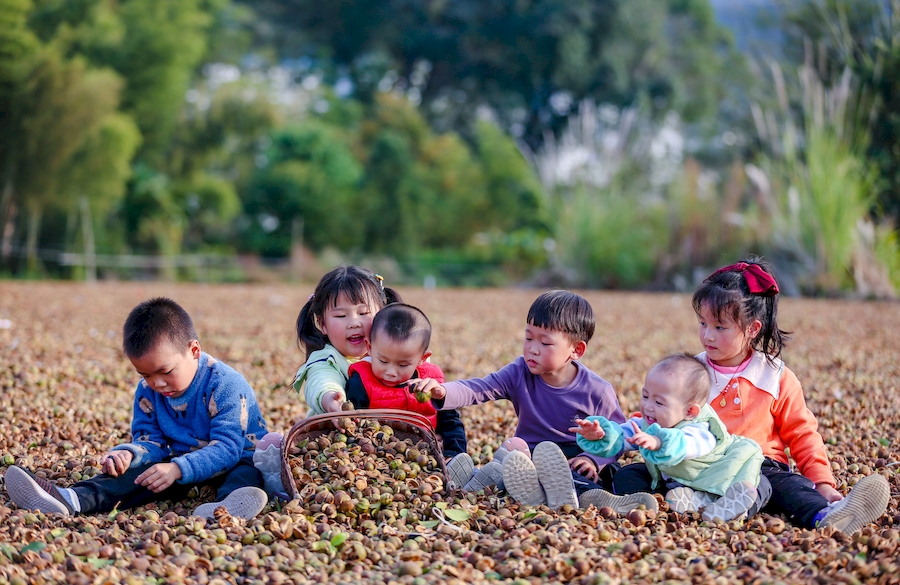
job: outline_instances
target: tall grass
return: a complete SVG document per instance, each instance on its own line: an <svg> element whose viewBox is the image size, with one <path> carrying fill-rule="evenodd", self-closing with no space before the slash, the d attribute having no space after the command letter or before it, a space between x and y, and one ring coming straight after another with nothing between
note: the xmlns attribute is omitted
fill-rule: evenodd
<svg viewBox="0 0 900 585"><path fill-rule="evenodd" d="M860 253L860 247L867 245L860 232L860 227L869 220L869 211L876 197L875 183L877 170L867 165L863 157L868 141L867 120L871 118L871 103L853 82L848 70L834 87L825 87L812 65L806 64L798 72L797 83L790 85L777 65L772 67L781 111L754 111L759 135L767 147L767 153L760 162L773 188L771 247L776 248L776 254L789 254L798 260L796 277L802 289L812 293L823 292L832 293L849 288L865 289L865 283L857 283L858 277L871 270L859 270L853 265L875 255ZM790 90L793 86L799 94L791 101Z"/></svg>

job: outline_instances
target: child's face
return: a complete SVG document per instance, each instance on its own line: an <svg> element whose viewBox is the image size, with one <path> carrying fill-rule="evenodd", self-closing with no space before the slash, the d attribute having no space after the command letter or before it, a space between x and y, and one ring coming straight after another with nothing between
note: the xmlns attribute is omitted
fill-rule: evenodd
<svg viewBox="0 0 900 585"><path fill-rule="evenodd" d="M562 332L548 329L530 324L526 324L523 356L530 372L534 375L538 375L552 385L558 385L553 382L558 380L572 360L578 359L584 351L584 342L573 343L567 335Z"/></svg>
<svg viewBox="0 0 900 585"><path fill-rule="evenodd" d="M430 352L423 352L421 348L421 340L414 337L401 342L394 340L383 334L369 344L369 351L371 359L373 374L384 385L394 387L404 383L411 379L420 363L430 356Z"/></svg>
<svg viewBox="0 0 900 585"><path fill-rule="evenodd" d="M144 355L139 358L131 358L131 362L153 391L170 398L180 397L188 388L192 382L198 368L201 349L198 340L192 340L187 348L183 351L176 349L169 341L162 341L158 343Z"/></svg>
<svg viewBox="0 0 900 585"><path fill-rule="evenodd" d="M717 319L708 306L704 305L700 309L698 316L698 332L700 341L704 348L710 361L720 366L729 367L739 366L748 356L750 351L750 343L755 336L759 334L761 326L760 320L754 320L746 329L724 313Z"/></svg>
<svg viewBox="0 0 900 585"><path fill-rule="evenodd" d="M651 370L646 376L639 409L643 418L648 425L656 423L663 428L671 428L680 422L688 418L693 418L699 410L699 405L693 405L685 400L683 391L679 386L680 378Z"/></svg>
<svg viewBox="0 0 900 585"><path fill-rule="evenodd" d="M327 307L319 327L323 334L327 336L330 343L344 356L356 358L364 356L367 350L367 342L373 319L379 308L363 303L353 304L344 294L340 294L335 305Z"/></svg>

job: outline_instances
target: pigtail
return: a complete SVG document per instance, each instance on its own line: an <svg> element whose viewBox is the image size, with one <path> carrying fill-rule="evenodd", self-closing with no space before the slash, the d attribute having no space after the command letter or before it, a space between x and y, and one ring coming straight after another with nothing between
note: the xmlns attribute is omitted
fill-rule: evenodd
<svg viewBox="0 0 900 585"><path fill-rule="evenodd" d="M383 290L384 305L386 306L395 303L402 303L403 301L401 297L397 291L390 287L384 287Z"/></svg>
<svg viewBox="0 0 900 585"><path fill-rule="evenodd" d="M320 331L315 322L315 314L313 307L316 298L313 295L302 308L299 314L296 322L297 340L298 347L303 351L306 360L312 352L323 349L327 342L325 335Z"/></svg>

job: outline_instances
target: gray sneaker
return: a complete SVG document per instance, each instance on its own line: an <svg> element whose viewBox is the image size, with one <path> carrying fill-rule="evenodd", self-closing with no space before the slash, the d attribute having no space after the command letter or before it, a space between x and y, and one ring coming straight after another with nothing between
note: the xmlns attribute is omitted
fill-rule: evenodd
<svg viewBox="0 0 900 585"><path fill-rule="evenodd" d="M849 535L859 531L862 527L875 521L886 511L890 496L890 488L887 480L882 475L874 474L862 478L851 490L846 497L832 504L824 517L817 523L817 527L831 526Z"/></svg>
<svg viewBox="0 0 900 585"><path fill-rule="evenodd" d="M619 514L624 514L638 508L643 505L647 510L657 512L659 507L655 497L652 494L640 492L626 495L616 495L602 489L594 489L583 492L579 496L579 503L581 508L586 508L593 504L596 508L609 507L616 511Z"/></svg>
<svg viewBox="0 0 900 585"><path fill-rule="evenodd" d="M29 470L15 466L10 466L7 470L5 476L6 489L10 498L19 508L40 511L46 513L58 513L64 515L70 515L74 513L72 506L67 502L55 484L45 479L36 476Z"/></svg>
<svg viewBox="0 0 900 585"><path fill-rule="evenodd" d="M730 521L746 514L758 498L758 492L755 486L746 481L736 483L728 487L724 495L711 504L705 507L702 513L702 518L708 522L718 518L724 521Z"/></svg>
<svg viewBox="0 0 900 585"><path fill-rule="evenodd" d="M268 498L265 491L257 487L247 486L236 489L219 502L211 502L200 505L193 511L192 515L210 519L214 517L214 511L221 506L233 517L250 519L259 514L268 502Z"/></svg>
<svg viewBox="0 0 900 585"><path fill-rule="evenodd" d="M450 459L446 464L447 471L450 479L449 489L461 489L468 483L475 473L475 467L472 458L466 453L460 453Z"/></svg>
<svg viewBox="0 0 900 585"><path fill-rule="evenodd" d="M479 491L489 486L502 484L503 480L503 472L502 463L493 459L475 471L475 473L465 486L463 487L464 491Z"/></svg>
<svg viewBox="0 0 900 585"><path fill-rule="evenodd" d="M530 506L536 506L546 503L546 498L534 464L525 454L518 451L514 451L508 454L504 459L502 467L503 479L507 491L514 499L522 504Z"/></svg>
<svg viewBox="0 0 900 585"><path fill-rule="evenodd" d="M692 512L696 512L716 501L718 497L703 491L695 490L686 486L680 486L669 490L666 494L665 499L672 511L680 513Z"/></svg>

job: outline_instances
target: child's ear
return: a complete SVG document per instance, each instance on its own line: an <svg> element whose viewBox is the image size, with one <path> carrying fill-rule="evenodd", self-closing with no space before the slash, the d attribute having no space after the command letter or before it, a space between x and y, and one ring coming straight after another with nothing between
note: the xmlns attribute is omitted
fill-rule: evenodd
<svg viewBox="0 0 900 585"><path fill-rule="evenodd" d="M756 318L748 327L747 335L751 340L756 338L759 334L761 330L762 326L761 322Z"/></svg>
<svg viewBox="0 0 900 585"><path fill-rule="evenodd" d="M198 340L195 339L190 342L189 346L189 350L193 359L199 359L201 354L201 347Z"/></svg>
<svg viewBox="0 0 900 585"><path fill-rule="evenodd" d="M371 354L371 345L369 339L364 339L366 346L368 355L369 354Z"/></svg>
<svg viewBox="0 0 900 585"><path fill-rule="evenodd" d="M572 353L574 360L580 359L584 354L586 352L587 344L584 340L580 340L574 345Z"/></svg>
<svg viewBox="0 0 900 585"><path fill-rule="evenodd" d="M425 362L431 357L432 353L432 352L426 350L419 361L419 365Z"/></svg>
<svg viewBox="0 0 900 585"><path fill-rule="evenodd" d="M687 420L691 420L697 417L701 409L700 405L696 404L690 404L686 410L685 419Z"/></svg>

